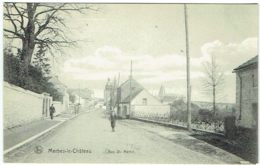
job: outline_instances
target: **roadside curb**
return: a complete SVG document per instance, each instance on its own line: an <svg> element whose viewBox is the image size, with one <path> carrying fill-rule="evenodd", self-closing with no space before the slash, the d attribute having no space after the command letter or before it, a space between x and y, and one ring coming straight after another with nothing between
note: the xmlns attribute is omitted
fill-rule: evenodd
<svg viewBox="0 0 260 165"><path fill-rule="evenodd" d="M46 133L55 128L64 122L66 121L61 121L61 122L53 126L38 134L20 143L19 143L16 145L8 149L4 150L4 155L23 145L37 138Z"/></svg>
<svg viewBox="0 0 260 165"><path fill-rule="evenodd" d="M19 143L12 147L8 149L4 150L3 154L5 155L6 154L10 152L19 147L20 147L25 144L29 142L34 140L39 137L53 129L57 127L66 121L68 120L63 120L65 121L59 121L61 122L45 130L40 133L35 135L28 139L24 141ZM71 117L72 118L67 119L70 120L82 114L90 112L95 111L95 108L94 110L86 111Z"/></svg>

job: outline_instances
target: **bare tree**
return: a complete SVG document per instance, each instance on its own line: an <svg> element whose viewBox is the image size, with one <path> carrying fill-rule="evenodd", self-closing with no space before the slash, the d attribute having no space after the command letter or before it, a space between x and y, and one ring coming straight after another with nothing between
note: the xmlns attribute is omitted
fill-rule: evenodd
<svg viewBox="0 0 260 165"><path fill-rule="evenodd" d="M210 93L212 97L213 107L213 113L214 117L216 113L216 101L222 100L225 96L223 93L224 86L225 80L224 74L221 70L214 56L211 56L210 60L208 61L204 61L204 63L203 64L205 77L202 80L204 90L209 94Z"/></svg>
<svg viewBox="0 0 260 165"><path fill-rule="evenodd" d="M77 12L81 14L85 14L87 10L93 10L98 11L93 6L86 4L59 3L58 3L4 3L4 20L7 26L4 26L4 36L9 39L18 39L22 41L21 52L21 58L24 62L26 66L30 65L35 47L36 45L45 44L51 52L53 48L54 49L62 52L62 48L70 46L75 45L77 41L72 40L68 37L66 35L67 32L63 29L69 30L64 19L64 14L70 15L73 12Z"/></svg>

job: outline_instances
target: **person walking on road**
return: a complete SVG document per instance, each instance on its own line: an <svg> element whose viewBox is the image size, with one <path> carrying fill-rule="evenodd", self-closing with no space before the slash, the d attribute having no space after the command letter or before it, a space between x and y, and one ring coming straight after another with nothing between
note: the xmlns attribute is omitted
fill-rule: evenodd
<svg viewBox="0 0 260 165"><path fill-rule="evenodd" d="M55 106L54 108L53 103L50 108L50 116L53 121L53 115L55 112Z"/></svg>
<svg viewBox="0 0 260 165"><path fill-rule="evenodd" d="M114 111L112 111L110 115L110 119L112 130L112 132L115 132L116 116L116 115Z"/></svg>

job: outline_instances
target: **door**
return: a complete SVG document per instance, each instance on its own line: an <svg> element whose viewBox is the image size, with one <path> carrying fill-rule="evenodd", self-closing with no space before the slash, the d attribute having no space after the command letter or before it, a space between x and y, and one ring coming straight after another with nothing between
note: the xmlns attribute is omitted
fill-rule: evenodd
<svg viewBox="0 0 260 165"><path fill-rule="evenodd" d="M123 114L122 117L125 118L126 118L127 112L127 106L124 106L123 110Z"/></svg>

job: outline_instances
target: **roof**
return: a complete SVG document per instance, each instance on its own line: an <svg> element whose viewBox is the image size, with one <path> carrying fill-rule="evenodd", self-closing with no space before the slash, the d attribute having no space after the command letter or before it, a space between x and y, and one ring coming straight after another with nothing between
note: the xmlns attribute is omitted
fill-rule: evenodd
<svg viewBox="0 0 260 165"><path fill-rule="evenodd" d="M54 76L52 77L47 81L53 84L58 91L64 95L66 90L67 86L61 82L58 78L58 76Z"/></svg>
<svg viewBox="0 0 260 165"><path fill-rule="evenodd" d="M48 81L54 84L55 85L61 85L67 88L67 86L60 81L57 76L52 76L54 77L51 77Z"/></svg>
<svg viewBox="0 0 260 165"><path fill-rule="evenodd" d="M87 99L92 98L92 95L93 91L86 88L84 89L69 89L67 90L69 94L70 93L74 93L78 95L83 98Z"/></svg>
<svg viewBox="0 0 260 165"><path fill-rule="evenodd" d="M139 89L141 90L138 90L133 93L132 92L131 99L132 101L142 90L143 92L143 89ZM130 95L129 95L122 101L120 101L126 103L127 102L128 103L130 99Z"/></svg>
<svg viewBox="0 0 260 165"><path fill-rule="evenodd" d="M126 101L128 97L128 101L129 103L130 87L130 79L129 79L123 83L119 88L121 89L121 98L120 102ZM132 99L135 97L133 97L135 93L136 95L140 93L142 89L143 91L144 87L137 82L133 77L131 80L131 87Z"/></svg>
<svg viewBox="0 0 260 165"><path fill-rule="evenodd" d="M241 70L253 64L258 64L258 55L253 58L242 64L233 70L233 72L235 72L239 70Z"/></svg>

